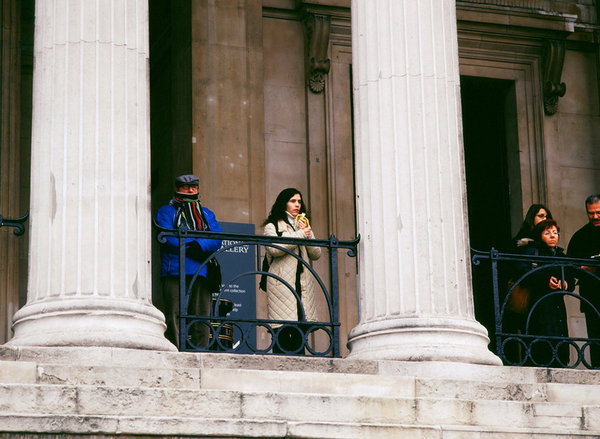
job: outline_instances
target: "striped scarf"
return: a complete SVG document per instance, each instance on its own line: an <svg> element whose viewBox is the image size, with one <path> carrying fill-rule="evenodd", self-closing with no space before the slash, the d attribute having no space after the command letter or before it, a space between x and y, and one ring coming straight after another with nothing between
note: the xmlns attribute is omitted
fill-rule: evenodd
<svg viewBox="0 0 600 439"><path fill-rule="evenodd" d="M204 217L200 200L183 197L182 194L176 194L170 203L176 210L175 220L175 224L178 229L189 230L196 230L200 231L209 229L208 225Z"/></svg>

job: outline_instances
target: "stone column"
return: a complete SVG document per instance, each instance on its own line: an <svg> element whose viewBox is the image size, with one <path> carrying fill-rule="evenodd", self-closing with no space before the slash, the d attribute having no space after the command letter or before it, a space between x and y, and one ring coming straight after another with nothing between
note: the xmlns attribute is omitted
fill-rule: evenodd
<svg viewBox="0 0 600 439"><path fill-rule="evenodd" d="M104 346L164 350L176 350L163 336L165 327L163 315L151 304L151 242L149 142L148 9L147 0L100 2L73 2L38 0L36 5L31 184L30 250L27 304L14 315L14 336L9 345L66 346Z"/></svg>
<svg viewBox="0 0 600 439"><path fill-rule="evenodd" d="M360 282L360 322L349 334L350 358L431 361L451 361L500 365L500 360L487 349L488 339L485 328L475 320L471 286L465 179L462 143L455 1L451 0L352 0L352 15L357 201L359 231L361 238L359 258Z"/></svg>

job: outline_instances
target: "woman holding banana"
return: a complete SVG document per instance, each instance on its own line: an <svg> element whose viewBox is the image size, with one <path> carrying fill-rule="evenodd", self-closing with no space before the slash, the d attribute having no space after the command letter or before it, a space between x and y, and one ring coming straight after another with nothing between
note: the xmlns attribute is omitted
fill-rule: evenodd
<svg viewBox="0 0 600 439"><path fill-rule="evenodd" d="M269 264L269 272L283 279L294 288L301 300L301 308L297 299L288 286L273 277L269 276L266 283L268 318L275 320L303 321L302 314L302 308L306 321L317 321L317 309L314 294L314 281L313 276L297 257L274 247L266 247L266 257ZM294 188L286 188L278 195L264 224L264 235L311 239L315 239L309 220L306 207L302 198L301 192ZM279 327L276 331L277 339L273 347L273 352L303 352L305 335L295 327L272 325ZM321 254L321 249L317 247L298 245L278 244L306 260L317 260Z"/></svg>

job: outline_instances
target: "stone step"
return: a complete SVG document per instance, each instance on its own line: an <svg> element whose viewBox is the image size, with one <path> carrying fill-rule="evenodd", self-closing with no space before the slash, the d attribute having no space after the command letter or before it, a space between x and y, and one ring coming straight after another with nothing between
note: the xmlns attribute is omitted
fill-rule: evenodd
<svg viewBox="0 0 600 439"><path fill-rule="evenodd" d="M308 419L312 422L338 424L355 423L379 425L424 425L455 426L484 425L489 428L501 428L509 426L514 429L538 428L564 432L575 431L600 434L600 405L589 406L573 403L535 402L487 400L469 400L454 398L402 397L280 392L274 393L267 391L197 390L135 387L69 386L57 384L2 384L0 388L0 431L4 431L4 422L15 416L44 417L80 417L83 422L95 417L104 417L108 419L131 418L171 418L175 421L179 419L220 419L224 421L245 419L252 423L301 422Z"/></svg>
<svg viewBox="0 0 600 439"><path fill-rule="evenodd" d="M238 437L310 437L339 438L388 437L449 438L480 437L486 431L490 437L530 437L543 434L544 438L600 437L600 373L527 368L516 368L440 363L377 362L330 359L293 358L241 355L164 353L107 349L34 349L11 351L0 348L0 416L0 431L76 433L227 436Z"/></svg>
<svg viewBox="0 0 600 439"><path fill-rule="evenodd" d="M600 404L600 385L547 382L538 383L493 380L483 381L481 376L477 379L413 377L393 375L383 375L269 370L265 369L232 369L213 367L193 367L185 361L182 367L133 367L129 365L101 365L88 366L56 364L40 364L29 362L0 361L0 383L51 384L94 386L164 388L173 389L193 389L301 393L335 394L361 396L452 398L475 400L496 400L538 402L569 402L593 405Z"/></svg>

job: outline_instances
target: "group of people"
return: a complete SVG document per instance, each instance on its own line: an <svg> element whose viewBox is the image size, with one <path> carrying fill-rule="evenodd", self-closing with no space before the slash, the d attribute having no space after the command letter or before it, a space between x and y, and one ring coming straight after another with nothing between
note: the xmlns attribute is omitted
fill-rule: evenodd
<svg viewBox="0 0 600 439"><path fill-rule="evenodd" d="M511 309L526 316L530 314L529 327L523 328L529 334L553 337L568 337L566 310L563 295L559 291L573 291L578 283L580 296L592 303L591 308L586 301L581 300L581 310L586 316L588 338L600 338L600 317L597 312L600 308L600 283L594 277L580 270L571 270L538 262L522 262L515 264L512 280L517 279L536 268L531 274L524 277L520 285L511 285L511 296L508 303ZM600 255L600 194L592 194L585 201L588 222L573 235L569 243L566 254L559 245L560 227L548 208L542 204L534 204L529 208L521 228L514 238L512 251L524 255L581 258L594 258ZM558 349L558 361L552 365L565 365L569 363L568 343L562 343ZM594 367L600 366L600 345L592 343L590 347L591 362ZM583 265L580 269L595 273L596 269L592 266ZM536 350L532 349L532 356L536 356ZM537 354L543 344L538 344Z"/></svg>
<svg viewBox="0 0 600 439"><path fill-rule="evenodd" d="M266 283L268 318L274 320L299 321L317 321L317 313L313 276L301 261L316 260L321 256L321 248L314 246L280 244L280 248L266 246L269 275ZM170 202L159 209L157 215L157 224L163 228L196 231L222 231L214 213L202 205L198 197L199 178L194 175L180 175L175 180L174 194ZM192 285L188 303L188 314L206 316L210 315L212 294L206 266L198 270L211 254L220 249L221 241L213 239L187 237L185 265L186 275L186 288ZM264 235L269 236L280 236L294 238L315 239L308 212L300 191L294 188L286 188L279 193L264 224ZM166 337L179 348L179 314L180 308L179 285L179 240L175 237L167 237L161 248L161 271L163 310L167 325ZM273 343L273 352L304 352L304 334L289 326L274 324L276 338ZM203 347L209 345L210 329L205 323L191 324L190 338L194 346ZM191 285L192 279L197 272L197 277Z"/></svg>
<svg viewBox="0 0 600 439"><path fill-rule="evenodd" d="M592 304L593 308L582 301L581 310L586 316L588 338L600 338L600 318L595 310L600 310L600 288L593 276L585 276L547 263L524 278L519 288L527 291L527 300L513 303L513 310L523 314L531 313L527 333L555 337L568 337L566 310L561 291L573 291L577 282L581 296ZM266 257L269 275L262 287L267 293L268 319L284 321L317 321L317 313L313 277L302 261L317 260L321 254L320 247L290 244L283 244L278 247L266 246ZM521 228L513 240L513 251L522 255L585 258L594 258L600 256L600 194L593 194L584 201L589 222L575 233L569 243L567 253L559 246L560 227L548 208L542 204L534 204L529 208ZM213 211L201 205L198 195L198 176L183 175L176 178L174 195L170 202L159 209L157 216L157 225L169 229L222 231ZM264 223L264 235L272 237L280 236L294 238L314 239L308 212L300 191L294 188L286 188L279 193ZM189 315L210 315L212 293L207 280L207 268L197 271L210 255L221 247L221 242L215 239L186 238L186 266L187 286L196 272L198 276L192 287L188 309ZM170 236L161 247L161 274L163 290L163 309L167 323L166 337L179 347L179 240ZM277 323L274 327L276 335L273 345L273 352L303 352L305 335L295 328ZM207 325L197 325L190 335L196 347L208 345L210 330ZM542 264L522 261L514 266L513 279L517 279ZM600 366L600 346L593 343L590 347L592 366ZM559 360L564 365L568 363L568 344L558 349ZM581 266L583 270L596 271L592 266ZM512 286L512 294L517 298L517 290Z"/></svg>

